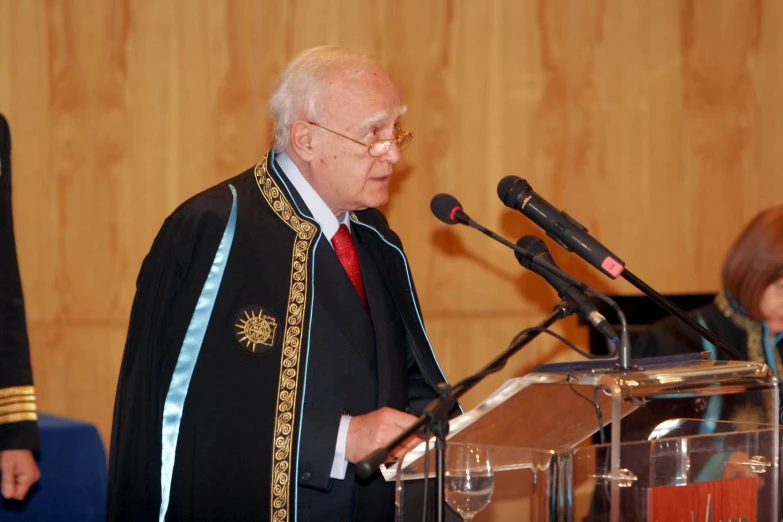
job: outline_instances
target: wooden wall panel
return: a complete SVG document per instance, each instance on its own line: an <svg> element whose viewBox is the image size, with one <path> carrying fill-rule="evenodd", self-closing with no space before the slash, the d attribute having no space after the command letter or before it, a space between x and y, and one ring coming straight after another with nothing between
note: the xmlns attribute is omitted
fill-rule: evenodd
<svg viewBox="0 0 783 522"><path fill-rule="evenodd" d="M721 256L737 232L760 208L781 203L783 191L783 107L778 97L783 83L783 3L758 0L455 0L386 2L381 0L112 0L0 0L0 110L10 119L14 140L15 204L17 236L41 409L95 422L108 441L113 394L138 268L164 218L184 199L252 165L271 144L266 102L273 78L290 58L306 47L331 42L372 50L397 78L409 111L404 123L417 137L399 165L386 213L404 241L412 263L432 342L451 381L464 377L497 355L518 331L545 318L557 298L547 284L519 267L511 252L475 231L442 225L430 215L429 201L438 191L455 194L473 218L512 240L541 230L499 202L495 185L507 174L522 176L547 200L567 210L626 261L631 270L664 293L716 290ZM508 368L466 396L465 406L472 406L506 378L524 373L540 362L578 358L551 338L538 339L513 359ZM603 291L634 292L626 282L611 282L578 258L547 241L560 267ZM556 329L584 347L586 333L571 317Z"/></svg>

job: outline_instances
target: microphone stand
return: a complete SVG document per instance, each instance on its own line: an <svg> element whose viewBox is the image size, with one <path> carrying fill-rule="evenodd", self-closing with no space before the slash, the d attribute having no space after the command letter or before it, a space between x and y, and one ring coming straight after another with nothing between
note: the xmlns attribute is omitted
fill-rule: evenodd
<svg viewBox="0 0 783 522"><path fill-rule="evenodd" d="M428 423L436 441L437 518L437 522L443 522L445 505L444 488L446 436L449 430L448 418L458 399L485 377L502 369L510 358L540 334L540 331L531 331L514 340L509 347L477 373L462 380L452 387L445 385L438 388L439 396L430 403L416 422L387 445L372 452L356 464L356 473L362 478L367 478L375 472L381 464L387 460L392 450ZM554 307L553 312L535 327L541 329L546 329L558 320L575 313L579 309L568 300L563 300ZM430 480L427 476L423 480Z"/></svg>
<svg viewBox="0 0 783 522"><path fill-rule="evenodd" d="M700 324L692 317L645 283L628 270L624 269L621 275L633 285L665 310L679 319L712 344L725 355L731 359L738 360L746 360L746 358L741 356L737 351L730 347L722 340L713 333Z"/></svg>

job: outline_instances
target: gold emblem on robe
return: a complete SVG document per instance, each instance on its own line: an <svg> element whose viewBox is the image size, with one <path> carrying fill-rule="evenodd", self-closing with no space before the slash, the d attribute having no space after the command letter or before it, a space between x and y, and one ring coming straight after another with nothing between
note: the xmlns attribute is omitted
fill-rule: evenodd
<svg viewBox="0 0 783 522"><path fill-rule="evenodd" d="M235 336L240 345L248 351L255 354L268 353L274 346L277 329L277 321L274 316L266 313L259 307L246 307L240 313L235 324Z"/></svg>

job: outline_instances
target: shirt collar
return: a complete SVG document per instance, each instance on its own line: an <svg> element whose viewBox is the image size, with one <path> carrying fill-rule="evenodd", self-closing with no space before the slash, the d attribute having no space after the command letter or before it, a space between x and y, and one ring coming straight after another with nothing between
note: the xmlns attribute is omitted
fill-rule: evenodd
<svg viewBox="0 0 783 522"><path fill-rule="evenodd" d="M312 216L319 224L324 235L330 242L337 231L340 224L346 224L350 230L350 217L348 212L341 214L338 219L323 200L305 178L287 153L281 152L276 155L275 159L286 177L291 183L302 198L305 204L312 214Z"/></svg>

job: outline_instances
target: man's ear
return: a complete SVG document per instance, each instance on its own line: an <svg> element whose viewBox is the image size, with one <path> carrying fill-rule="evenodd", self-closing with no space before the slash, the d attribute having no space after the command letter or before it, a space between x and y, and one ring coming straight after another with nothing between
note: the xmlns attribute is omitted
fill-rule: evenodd
<svg viewBox="0 0 783 522"><path fill-rule="evenodd" d="M302 120L296 122L291 126L290 133L291 142L294 152L305 161L313 161L312 138L311 126Z"/></svg>

